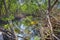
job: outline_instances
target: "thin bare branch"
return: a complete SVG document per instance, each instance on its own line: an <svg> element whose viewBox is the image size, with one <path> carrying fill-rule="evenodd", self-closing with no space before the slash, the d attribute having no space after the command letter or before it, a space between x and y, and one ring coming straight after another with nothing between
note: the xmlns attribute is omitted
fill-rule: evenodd
<svg viewBox="0 0 60 40"><path fill-rule="evenodd" d="M60 39L53 34L51 35L56 38L58 40L60 40Z"/></svg>
<svg viewBox="0 0 60 40"><path fill-rule="evenodd" d="M51 7L50 11L51 9L52 11L52 9L58 1L59 0L56 0Z"/></svg>

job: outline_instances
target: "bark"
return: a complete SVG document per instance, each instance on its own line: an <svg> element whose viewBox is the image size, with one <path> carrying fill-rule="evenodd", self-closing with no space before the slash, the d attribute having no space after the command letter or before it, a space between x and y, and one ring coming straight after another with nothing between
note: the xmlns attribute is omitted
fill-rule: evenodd
<svg viewBox="0 0 60 40"><path fill-rule="evenodd" d="M48 24L47 26L50 28L51 32L50 34L51 40L54 40L52 36L53 33L54 35L53 31L53 28L50 20L50 16L49 15L51 10L57 2L57 0L56 0L52 6L51 5L50 1L52 0L48 0L48 9L46 15L47 20Z"/></svg>

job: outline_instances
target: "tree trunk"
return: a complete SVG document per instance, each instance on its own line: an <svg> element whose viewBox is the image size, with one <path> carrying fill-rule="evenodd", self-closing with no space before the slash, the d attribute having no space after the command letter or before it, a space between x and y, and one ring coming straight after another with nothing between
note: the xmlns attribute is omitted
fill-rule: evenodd
<svg viewBox="0 0 60 40"><path fill-rule="evenodd" d="M56 3L58 1L56 0L52 6L51 7L51 2L50 1L52 0L48 0L48 9L46 14L47 22L48 22L47 26L49 27L50 33L50 37L51 39L49 40L54 40L53 35L52 37L53 33L53 29L50 19L50 15L49 17L50 12Z"/></svg>

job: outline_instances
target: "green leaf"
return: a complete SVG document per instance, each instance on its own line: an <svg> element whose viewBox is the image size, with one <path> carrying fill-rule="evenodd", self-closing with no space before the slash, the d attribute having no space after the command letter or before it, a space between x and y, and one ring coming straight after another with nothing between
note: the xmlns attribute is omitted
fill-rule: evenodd
<svg viewBox="0 0 60 40"><path fill-rule="evenodd" d="M34 40L40 40L40 39L37 35L36 37L35 35Z"/></svg>
<svg viewBox="0 0 60 40"><path fill-rule="evenodd" d="M7 24L3 26L5 27L3 28L8 29L9 28L9 24Z"/></svg>
<svg viewBox="0 0 60 40"><path fill-rule="evenodd" d="M26 11L27 9L27 5L22 5L21 8L22 11Z"/></svg>

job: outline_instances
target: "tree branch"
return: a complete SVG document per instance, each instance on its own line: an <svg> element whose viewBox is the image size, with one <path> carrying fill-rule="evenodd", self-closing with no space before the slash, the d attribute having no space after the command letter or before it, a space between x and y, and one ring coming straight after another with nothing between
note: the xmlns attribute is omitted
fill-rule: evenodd
<svg viewBox="0 0 60 40"><path fill-rule="evenodd" d="M51 35L58 40L60 40L60 39L53 34Z"/></svg>
<svg viewBox="0 0 60 40"><path fill-rule="evenodd" d="M50 11L52 8L53 8L58 1L59 0L56 0L51 7Z"/></svg>

